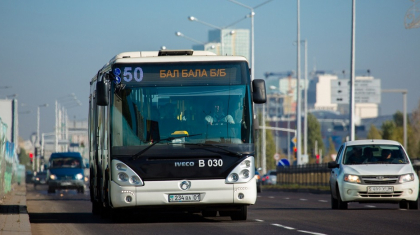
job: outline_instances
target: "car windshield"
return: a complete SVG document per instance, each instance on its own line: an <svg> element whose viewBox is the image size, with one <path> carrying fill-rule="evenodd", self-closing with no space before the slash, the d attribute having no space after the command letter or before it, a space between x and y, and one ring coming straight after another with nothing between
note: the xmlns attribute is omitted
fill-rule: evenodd
<svg viewBox="0 0 420 235"><path fill-rule="evenodd" d="M352 146L348 146L344 154L343 163L347 165L370 164L408 164L409 162L406 155L401 146L393 145L354 145Z"/></svg>
<svg viewBox="0 0 420 235"><path fill-rule="evenodd" d="M50 168L81 168L81 159L73 158L63 157L61 158L55 158L50 160Z"/></svg>

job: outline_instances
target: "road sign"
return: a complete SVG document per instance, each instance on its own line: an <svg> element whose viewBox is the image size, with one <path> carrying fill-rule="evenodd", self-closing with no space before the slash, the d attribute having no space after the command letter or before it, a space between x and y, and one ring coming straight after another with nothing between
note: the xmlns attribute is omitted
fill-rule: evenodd
<svg viewBox="0 0 420 235"><path fill-rule="evenodd" d="M340 79L338 80L331 80L331 103L342 104L348 104L350 99L350 89L349 80L347 79Z"/></svg>
<svg viewBox="0 0 420 235"><path fill-rule="evenodd" d="M380 103L381 99L381 86L380 79L357 79L359 80L355 80L355 103Z"/></svg>
<svg viewBox="0 0 420 235"><path fill-rule="evenodd" d="M277 153L275 153L273 157L274 157L274 159L278 161L280 159L280 155Z"/></svg>
<svg viewBox="0 0 420 235"><path fill-rule="evenodd" d="M380 79L355 79L355 103L380 103L381 99L381 86ZM346 104L350 103L350 79L339 79L337 80L331 80L331 103L338 104Z"/></svg>

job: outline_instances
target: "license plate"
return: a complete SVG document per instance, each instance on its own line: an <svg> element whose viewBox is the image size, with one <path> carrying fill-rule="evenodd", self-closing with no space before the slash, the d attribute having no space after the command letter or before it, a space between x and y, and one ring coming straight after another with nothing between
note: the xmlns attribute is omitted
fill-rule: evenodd
<svg viewBox="0 0 420 235"><path fill-rule="evenodd" d="M41 180L40 183L45 184L47 182L45 180Z"/></svg>
<svg viewBox="0 0 420 235"><path fill-rule="evenodd" d="M71 185L71 182L61 182L62 187L63 186L67 186Z"/></svg>
<svg viewBox="0 0 420 235"><path fill-rule="evenodd" d="M371 187L367 187L368 191L368 193L393 193L393 187L391 186L373 186Z"/></svg>
<svg viewBox="0 0 420 235"><path fill-rule="evenodd" d="M199 202L200 200L200 194L179 194L175 195L169 195L169 199L168 197L169 202Z"/></svg>

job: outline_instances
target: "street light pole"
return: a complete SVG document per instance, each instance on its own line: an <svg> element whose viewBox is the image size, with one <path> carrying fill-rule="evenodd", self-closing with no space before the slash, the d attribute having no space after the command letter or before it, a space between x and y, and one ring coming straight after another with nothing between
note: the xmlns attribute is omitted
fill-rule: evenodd
<svg viewBox="0 0 420 235"><path fill-rule="evenodd" d="M406 150L407 151L407 111L407 96L408 90L404 89L384 89L380 90L384 93L384 92L389 93L402 93L403 95L403 143L404 147Z"/></svg>
<svg viewBox="0 0 420 235"><path fill-rule="evenodd" d="M231 2L239 5L249 9L251 12L249 16L251 19L251 80L255 79L254 78L255 71L254 56L254 18L255 14L254 10L259 7L273 0L270 0L266 1L254 7L251 7L241 3L234 0L228 0Z"/></svg>
<svg viewBox="0 0 420 235"><path fill-rule="evenodd" d="M48 104L42 104L44 105L39 105L37 108L37 139L35 145L36 148L39 148L40 146L40 108L43 107L48 107ZM33 170L35 170L35 162L40 156L38 155L36 156L34 156L33 163ZM38 153L38 152L39 151L35 152Z"/></svg>
<svg viewBox="0 0 420 235"><path fill-rule="evenodd" d="M297 0L297 53L297 100L296 121L296 147L297 153L296 151L297 164L300 165L301 163L301 99L300 78L300 0Z"/></svg>

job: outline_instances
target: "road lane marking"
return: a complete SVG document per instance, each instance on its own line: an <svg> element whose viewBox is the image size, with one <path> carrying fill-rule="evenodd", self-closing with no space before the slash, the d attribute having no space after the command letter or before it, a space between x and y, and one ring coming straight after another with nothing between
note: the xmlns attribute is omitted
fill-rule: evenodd
<svg viewBox="0 0 420 235"><path fill-rule="evenodd" d="M265 220L255 219L255 221L260 222L265 222L263 221Z"/></svg>
<svg viewBox="0 0 420 235"><path fill-rule="evenodd" d="M271 224L274 226L280 227L291 230L292 230L296 229L291 227L281 225L279 224Z"/></svg>
<svg viewBox="0 0 420 235"><path fill-rule="evenodd" d="M319 202L329 202L326 200L319 200Z"/></svg>
<svg viewBox="0 0 420 235"><path fill-rule="evenodd" d="M302 201L307 201L307 199L299 199Z"/></svg>
<svg viewBox="0 0 420 235"><path fill-rule="evenodd" d="M271 199L272 199L276 197L270 196L268 197Z"/></svg>
<svg viewBox="0 0 420 235"><path fill-rule="evenodd" d="M285 198L283 199L289 200L291 198Z"/></svg>
<svg viewBox="0 0 420 235"><path fill-rule="evenodd" d="M327 234L313 232L301 230L296 230L299 232L311 234L316 235L325 235Z"/></svg>
<svg viewBox="0 0 420 235"><path fill-rule="evenodd" d="M365 205L365 207L371 208L375 208L377 206L369 205Z"/></svg>

